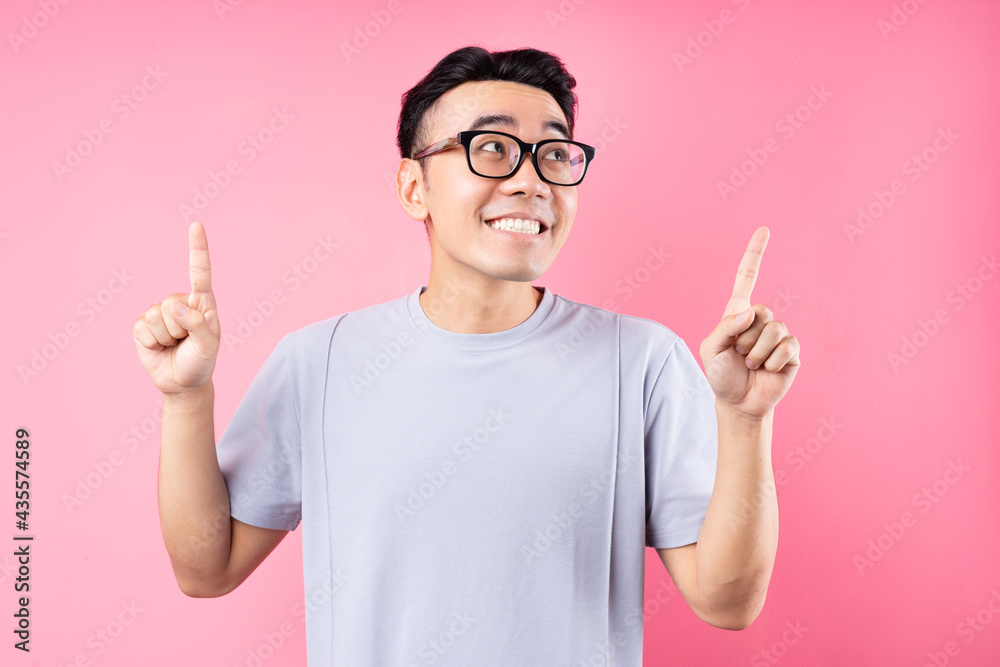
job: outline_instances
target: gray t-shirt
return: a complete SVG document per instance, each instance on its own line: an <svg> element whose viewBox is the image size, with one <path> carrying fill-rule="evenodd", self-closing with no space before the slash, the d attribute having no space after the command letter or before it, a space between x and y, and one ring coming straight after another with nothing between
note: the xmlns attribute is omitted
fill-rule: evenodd
<svg viewBox="0 0 1000 667"><path fill-rule="evenodd" d="M544 297L531 316L516 327L498 333L462 334L440 329L427 318L418 299L423 286L406 296L311 324L284 336L261 368L217 445L235 519L260 527L302 531L308 665L354 667L611 665L641 667L645 547L675 547L697 542L715 480L718 437L713 391L684 341L657 322L574 302L540 287Z"/></svg>

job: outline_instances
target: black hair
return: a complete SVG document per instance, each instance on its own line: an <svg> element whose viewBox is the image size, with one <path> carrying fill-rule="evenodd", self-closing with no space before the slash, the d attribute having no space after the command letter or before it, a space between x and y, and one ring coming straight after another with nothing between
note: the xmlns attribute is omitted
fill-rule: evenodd
<svg viewBox="0 0 1000 667"><path fill-rule="evenodd" d="M397 143L401 158L410 158L433 139L426 136L425 115L446 92L466 82L475 81L508 81L538 88L550 94L564 113L572 140L574 129L577 97L573 90L577 81L566 69L561 60L553 54L532 48L492 52L478 46L467 46L454 51L442 58L424 78L402 96L402 105L397 128ZM419 160L423 171L425 162Z"/></svg>

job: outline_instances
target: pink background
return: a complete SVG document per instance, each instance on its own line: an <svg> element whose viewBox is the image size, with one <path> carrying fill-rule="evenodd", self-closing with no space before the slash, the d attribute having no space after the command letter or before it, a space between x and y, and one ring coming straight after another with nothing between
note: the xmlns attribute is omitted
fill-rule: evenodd
<svg viewBox="0 0 1000 667"><path fill-rule="evenodd" d="M243 319L247 340L221 350L216 371L216 435L222 431L263 361L284 334L311 322L407 294L428 279L429 255L422 225L404 215L389 184L398 162L394 139L401 95L450 50L473 43L494 50L531 46L557 53L579 81L578 139L599 147L571 237L541 284L571 299L664 322L695 351L722 314L742 251L758 224L772 231L752 301L769 306L801 342L803 368L776 412L773 451L781 516L780 545L766 607L751 628L737 634L707 626L669 589L667 571L648 548L645 654L648 665L989 665L1000 657L1000 456L997 451L999 279L991 262L1000 248L998 37L1000 6L992 0L822 3L785 0L647 3L561 1L484 4L414 1L349 3L242 1L221 14L212 0L163 3L9 0L0 8L3 154L0 266L4 288L2 450L8 465L1 484L0 663L12 665L255 665L305 664L300 529L290 534L241 588L221 599L189 599L178 591L162 541L157 510L158 394L137 360L132 321L151 304L187 289L187 220L201 220L208 232L223 333L236 334ZM12 452L18 426L31 431L31 654L12 649L15 564ZM232 160L241 170L189 219L179 209ZM267 127L275 108L294 115L251 160L241 144ZM724 198L718 188L744 161L764 155ZM62 174L52 166L79 144L88 155ZM367 27L374 36L349 61L341 49ZM671 254L662 269L642 272L651 246ZM318 238L339 244L326 261L313 261ZM859 206L880 215L857 227ZM307 280L290 279L295 266L307 268ZM40 371L22 378L37 352Z"/></svg>

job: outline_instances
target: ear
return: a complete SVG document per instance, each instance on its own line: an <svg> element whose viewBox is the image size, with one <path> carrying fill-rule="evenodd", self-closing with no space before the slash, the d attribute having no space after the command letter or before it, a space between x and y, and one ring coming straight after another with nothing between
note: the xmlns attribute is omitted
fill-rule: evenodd
<svg viewBox="0 0 1000 667"><path fill-rule="evenodd" d="M397 196L404 211L412 218L419 221L425 221L429 213L425 200L423 176L418 162L404 157L399 164L396 177L396 186Z"/></svg>

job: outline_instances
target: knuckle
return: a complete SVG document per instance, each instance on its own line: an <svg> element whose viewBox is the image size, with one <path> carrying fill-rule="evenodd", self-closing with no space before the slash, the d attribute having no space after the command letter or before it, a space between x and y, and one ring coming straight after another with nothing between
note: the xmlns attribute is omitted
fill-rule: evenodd
<svg viewBox="0 0 1000 667"><path fill-rule="evenodd" d="M175 325L177 324L174 317L174 307L178 302L174 300L163 304L162 311L162 315L165 321L170 325Z"/></svg>

